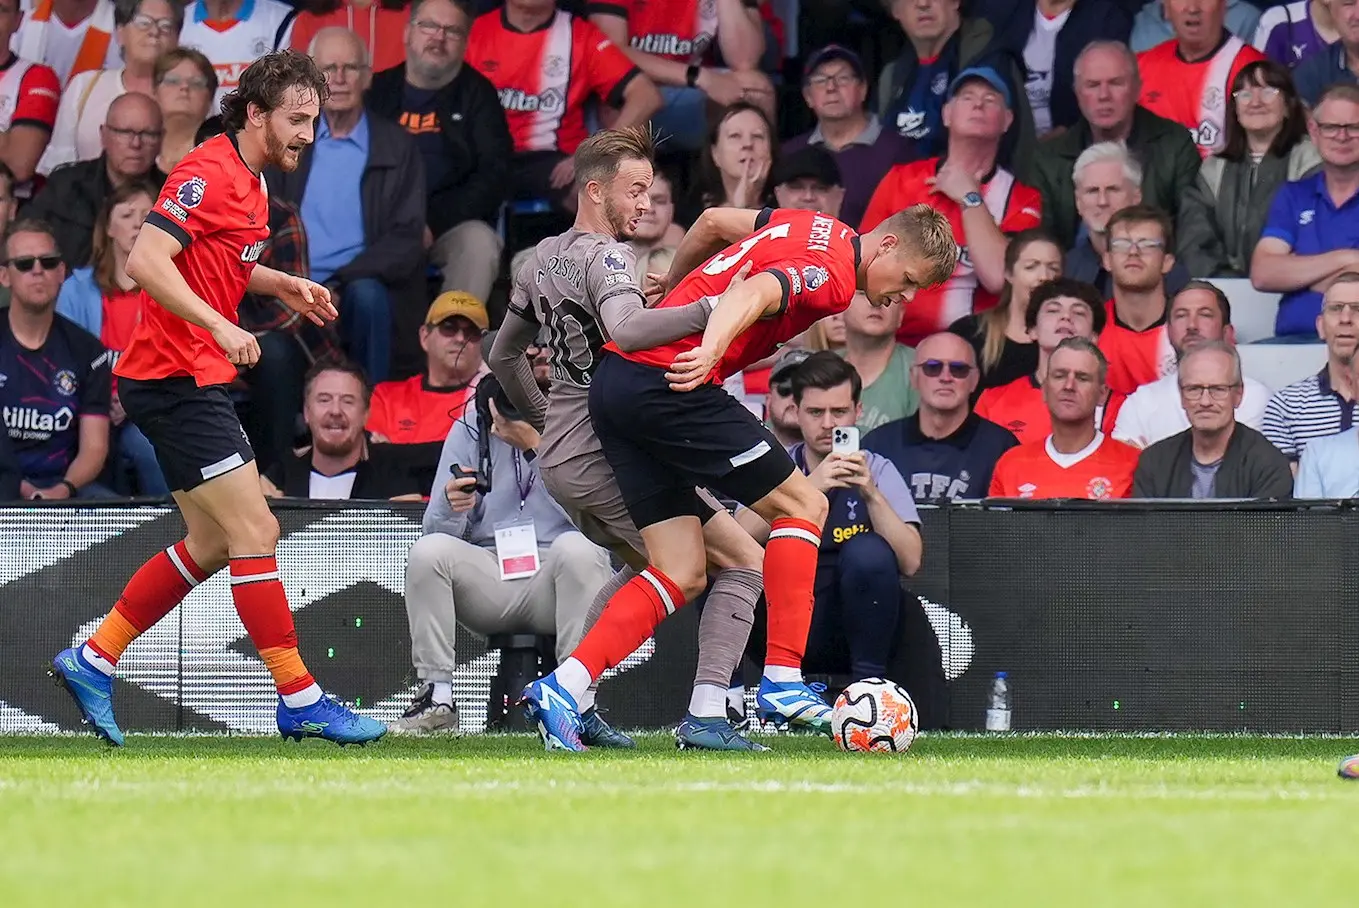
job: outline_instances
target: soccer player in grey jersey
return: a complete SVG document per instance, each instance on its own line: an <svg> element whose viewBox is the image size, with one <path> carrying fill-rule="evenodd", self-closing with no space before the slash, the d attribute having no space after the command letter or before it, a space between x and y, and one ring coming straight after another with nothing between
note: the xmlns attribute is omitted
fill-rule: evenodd
<svg viewBox="0 0 1359 908"><path fill-rule="evenodd" d="M605 603L647 563L646 547L630 516L589 420L588 389L603 345L611 340L627 350L646 349L702 331L717 300L705 299L683 307L649 310L636 280L634 254L626 241L648 207L655 145L646 127L596 132L574 154L579 210L573 229L542 241L514 278L509 312L492 346L489 363L513 404L543 433L536 457L545 486L590 539L611 549L629 565L599 592L587 619L587 628L598 617ZM726 690L748 638L761 588L762 549L710 495L713 512L703 527L710 567L717 570L700 623L698 667L688 715L677 731L677 746L721 750L765 750L742 736L726 717ZM542 328L547 329L551 383L549 397L539 391L524 352ZM592 740L592 702L580 703L583 742Z"/></svg>

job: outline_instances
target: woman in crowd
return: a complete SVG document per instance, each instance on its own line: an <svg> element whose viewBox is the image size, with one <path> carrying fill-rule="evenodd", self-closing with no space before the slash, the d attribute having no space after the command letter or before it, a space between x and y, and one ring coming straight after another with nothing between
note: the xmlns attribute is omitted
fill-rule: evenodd
<svg viewBox="0 0 1359 908"><path fill-rule="evenodd" d="M1243 277L1248 274L1251 256L1259 240L1274 197L1282 183L1299 179L1320 167L1320 158L1307 136L1306 113L1286 68L1269 59L1244 66L1234 81L1225 119L1225 145L1222 151L1203 160L1197 181L1179 205L1176 255L1194 277Z"/></svg>
<svg viewBox="0 0 1359 908"><path fill-rule="evenodd" d="M205 55L194 49L176 47L163 54L156 62L154 77L154 96L162 111L164 135L161 152L155 165L164 173L168 173L197 142L197 133L211 110L218 86L218 79L211 63Z"/></svg>
<svg viewBox="0 0 1359 908"><path fill-rule="evenodd" d="M1036 286L1060 276L1063 270L1063 254L1054 237L1040 229L1031 229L1016 234L1007 245L1004 263L1005 283L996 306L984 312L959 319L951 325L949 330L965 338L974 348L981 373L977 394L991 387L999 387L1035 372L1038 365L1038 351L1025 321L1031 293Z"/></svg>
<svg viewBox="0 0 1359 908"><path fill-rule="evenodd" d="M153 96L156 61L165 50L177 47L184 14L182 6L165 0L117 0L114 6L115 36L122 50L123 68L82 72L73 77L63 92L51 139L38 167L39 172L46 174L63 164L96 158L102 153L100 131L113 100L129 91Z"/></svg>
<svg viewBox="0 0 1359 908"><path fill-rule="evenodd" d="M95 227L91 265L74 270L62 286L56 308L58 313L73 321L100 339L101 343L116 355L125 347L140 318L140 289L126 272L127 260L141 227L157 196L156 188L144 182L134 182L115 188L105 200ZM115 452L113 486L122 494L137 494L159 496L169 492L150 443L134 425L126 420L115 386L112 398L111 419L113 428L111 449Z"/></svg>
<svg viewBox="0 0 1359 908"><path fill-rule="evenodd" d="M845 346L845 330L844 317L842 313L824 318L813 325L807 332L805 336L805 346L813 352L828 350L842 352Z"/></svg>
<svg viewBox="0 0 1359 908"><path fill-rule="evenodd" d="M763 208L770 195L768 180L775 150L773 124L758 105L740 101L728 106L710 129L700 163L698 176L682 221L691 224L701 211L710 207Z"/></svg>

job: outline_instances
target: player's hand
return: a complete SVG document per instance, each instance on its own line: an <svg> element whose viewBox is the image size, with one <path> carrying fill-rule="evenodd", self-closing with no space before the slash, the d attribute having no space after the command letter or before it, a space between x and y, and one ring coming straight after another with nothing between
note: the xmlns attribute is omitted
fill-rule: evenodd
<svg viewBox="0 0 1359 908"><path fill-rule="evenodd" d="M844 462L844 456L833 452L826 456L818 466L808 474L808 478L813 486L824 494L832 490L846 488L848 484L843 477L849 471Z"/></svg>
<svg viewBox="0 0 1359 908"><path fill-rule="evenodd" d="M230 322L223 320L221 324L211 332L214 340L224 352L229 362L241 366L252 366L259 361L261 353L257 338L251 333Z"/></svg>
<svg viewBox="0 0 1359 908"><path fill-rule="evenodd" d="M762 201L764 185L770 169L770 160L763 156L756 156L748 160L743 169L742 176L731 196L731 206L738 208L759 208Z"/></svg>
<svg viewBox="0 0 1359 908"><path fill-rule="evenodd" d="M551 189L557 190L569 186L574 180L574 160L572 156L568 156L561 161L551 170L549 184Z"/></svg>
<svg viewBox="0 0 1359 908"><path fill-rule="evenodd" d="M445 484L445 496L453 512L458 513L464 513L474 508L477 502L477 493L472 490L477 480L473 477L454 477Z"/></svg>
<svg viewBox="0 0 1359 908"><path fill-rule="evenodd" d="M492 399L489 403L492 419L492 434L521 452L536 450L541 440L540 433L530 424L521 420L506 419L500 412Z"/></svg>
<svg viewBox="0 0 1359 908"><path fill-rule="evenodd" d="M701 345L693 349L679 354L672 363L666 375L671 390L679 392L689 392L706 383L720 361L720 353L712 348Z"/></svg>
<svg viewBox="0 0 1359 908"><path fill-rule="evenodd" d="M648 272L644 275L643 288L645 303L648 307L653 307L660 302L669 291L668 275Z"/></svg>
<svg viewBox="0 0 1359 908"><path fill-rule="evenodd" d="M321 326L338 318L338 313L332 302L330 289L305 278L286 274L278 289L277 297L291 309L304 315L316 325Z"/></svg>
<svg viewBox="0 0 1359 908"><path fill-rule="evenodd" d="M979 191L978 183L972 175L960 166L945 161L935 176L926 181L933 191L939 193L960 204L967 194Z"/></svg>

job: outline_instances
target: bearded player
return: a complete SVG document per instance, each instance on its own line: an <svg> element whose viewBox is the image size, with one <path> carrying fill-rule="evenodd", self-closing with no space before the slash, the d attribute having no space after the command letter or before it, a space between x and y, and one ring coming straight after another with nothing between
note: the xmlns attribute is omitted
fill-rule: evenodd
<svg viewBox="0 0 1359 908"><path fill-rule="evenodd" d="M714 301L706 297L682 306L648 309L635 277L635 255L626 241L650 205L648 192L653 179L654 141L646 126L600 131L583 142L574 157L578 192L578 212L573 229L542 241L516 276L509 311L493 345L489 362L514 404L544 432L535 459L546 487L592 540L613 550L629 565L601 590L586 625L592 625L607 601L648 563L645 549L589 421L589 387L607 339L626 351L645 350L704 330ZM698 663L688 714L675 732L678 747L717 750L766 750L740 734L726 716L726 689L748 639L761 587L762 549L717 502L705 497L702 534L712 566L718 571L700 621ZM576 699L582 718L581 739L586 746L620 746L616 731L610 735L593 704L593 686ZM539 391L523 353L542 327L548 328L552 386L546 399ZM548 747L571 747L544 734Z"/></svg>
<svg viewBox="0 0 1359 908"><path fill-rule="evenodd" d="M822 318L846 310L856 290L864 290L874 306L902 304L919 289L942 283L957 265L958 247L945 217L923 204L892 216L862 238L841 222L821 213L786 209L742 212L709 209L677 251L670 275L684 275L716 233L711 224L740 218L747 236L680 280L657 307L665 310L722 294L703 332L649 350L626 352L610 342L590 384L590 415L605 455L650 558L648 567L616 594L576 650L556 671L525 688L523 702L546 739L573 749L580 726L575 701L600 674L632 653L666 616L704 590L702 519L707 512L694 489L708 486L748 506L772 525L762 568L768 607L768 641L764 673L756 699L759 718L779 724L794 722L828 733L830 708L802 678L801 667L812 611L812 592L827 500L794 465L781 443L719 383L766 356Z"/></svg>
<svg viewBox="0 0 1359 908"><path fill-rule="evenodd" d="M152 558L136 572L106 619L84 645L63 651L53 661L52 674L65 686L96 733L115 746L124 743L111 706L112 676L124 648L172 610L197 585L228 564L234 607L274 680L279 696L275 717L284 738L319 737L342 744L371 742L385 733L383 724L356 714L323 693L300 658L293 621L274 555L280 529L261 492L253 452L226 390L240 367L255 365L261 354L255 336L237 325L237 307L245 291L275 297L319 325L337 316L325 287L256 264L268 236L267 190L261 172L267 165L294 171L303 148L313 141L313 126L326 92L326 79L307 56L292 50L264 55L247 68L220 106L227 132L198 145L173 169L128 258L127 271L142 289L142 318L115 369L125 414L150 440L188 530L184 539Z"/></svg>

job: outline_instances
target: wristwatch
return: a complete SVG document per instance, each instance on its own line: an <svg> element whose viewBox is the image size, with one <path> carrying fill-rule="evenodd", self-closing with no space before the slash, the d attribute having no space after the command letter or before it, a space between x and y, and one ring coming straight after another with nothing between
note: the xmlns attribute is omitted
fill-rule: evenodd
<svg viewBox="0 0 1359 908"><path fill-rule="evenodd" d="M687 86L691 88L697 87L697 83L701 73L701 65L694 64L687 67L685 81Z"/></svg>
<svg viewBox="0 0 1359 908"><path fill-rule="evenodd" d="M963 196L961 201L961 205L964 210L969 209L977 208L982 206L983 202L982 198L978 192L972 191Z"/></svg>

